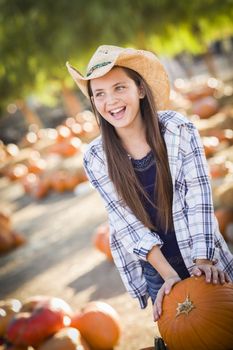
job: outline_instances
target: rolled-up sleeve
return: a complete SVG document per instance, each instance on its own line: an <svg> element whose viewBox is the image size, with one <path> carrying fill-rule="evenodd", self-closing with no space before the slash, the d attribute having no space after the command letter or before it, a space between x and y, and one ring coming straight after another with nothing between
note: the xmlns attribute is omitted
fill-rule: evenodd
<svg viewBox="0 0 233 350"><path fill-rule="evenodd" d="M184 172L186 183L186 194L185 199L186 203L188 224L191 238L191 245L192 249L191 252L193 262L197 259L208 259L214 261L218 260L218 255L217 248L215 248L214 239L216 227L216 223L212 198L212 192L210 183L209 170L201 139L197 129L193 126L188 130L191 135L190 141L187 145L187 150L184 159Z"/></svg>
<svg viewBox="0 0 233 350"><path fill-rule="evenodd" d="M98 191L103 199L111 222L114 227L114 233L117 240L120 240L127 252L133 254L142 260L146 260L147 255L154 245L162 246L163 242L157 233L152 231L144 226L134 215L128 207L120 200L112 183L105 169L106 165L101 160L98 155L89 149L85 154L83 163L88 178L91 183Z"/></svg>

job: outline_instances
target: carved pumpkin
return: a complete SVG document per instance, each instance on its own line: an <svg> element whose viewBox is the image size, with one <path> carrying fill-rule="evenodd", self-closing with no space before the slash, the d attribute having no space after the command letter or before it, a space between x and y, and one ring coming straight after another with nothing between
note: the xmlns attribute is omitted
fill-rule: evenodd
<svg viewBox="0 0 233 350"><path fill-rule="evenodd" d="M90 302L84 309L81 313L77 313L71 320L71 327L74 327L78 329L84 338L93 349L98 350L109 350L113 348L118 342L120 337L121 332L120 321L119 316L115 310L107 303L98 301L99 302Z"/></svg>
<svg viewBox="0 0 233 350"><path fill-rule="evenodd" d="M113 260L111 251L110 246L109 234L110 235L109 227L108 223L106 223L104 224L99 226L95 232L93 240L93 243L96 248L103 253L104 253L108 260L112 261Z"/></svg>
<svg viewBox="0 0 233 350"><path fill-rule="evenodd" d="M159 330L165 342L170 350L221 350L232 349L233 339L233 330L232 326L233 320L233 284L231 283L213 285L212 283L206 283L204 276L199 277L190 277L176 284L173 288L169 295L165 296L163 302L163 311L158 323Z"/></svg>
<svg viewBox="0 0 233 350"><path fill-rule="evenodd" d="M69 328L64 328L59 331L39 346L38 350L89 350L89 348L87 344L83 338L82 338L80 333L76 328L68 327Z"/></svg>

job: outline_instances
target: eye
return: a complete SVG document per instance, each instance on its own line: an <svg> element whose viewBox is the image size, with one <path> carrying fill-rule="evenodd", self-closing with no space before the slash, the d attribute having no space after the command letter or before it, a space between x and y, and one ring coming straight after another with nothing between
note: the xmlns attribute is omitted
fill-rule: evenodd
<svg viewBox="0 0 233 350"><path fill-rule="evenodd" d="M95 98L99 98L104 96L104 92L98 92L95 94Z"/></svg>
<svg viewBox="0 0 233 350"><path fill-rule="evenodd" d="M116 89L117 91L121 91L125 89L125 86L124 85L120 85L116 87Z"/></svg>

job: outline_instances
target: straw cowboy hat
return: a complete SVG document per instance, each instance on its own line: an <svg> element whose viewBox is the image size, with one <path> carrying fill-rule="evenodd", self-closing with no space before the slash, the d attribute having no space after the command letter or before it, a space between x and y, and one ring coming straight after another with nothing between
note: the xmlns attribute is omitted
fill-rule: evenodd
<svg viewBox="0 0 233 350"><path fill-rule="evenodd" d="M125 48L109 45L101 45L96 51L89 62L86 75L84 76L67 62L66 65L70 74L78 86L86 97L89 97L87 86L88 80L94 79L102 76L109 72L114 66L119 66L129 68L135 71L141 75L151 88L156 104L157 110L162 110L167 109L169 102L170 87L167 74L163 66L158 59L152 52L130 48Z"/></svg>

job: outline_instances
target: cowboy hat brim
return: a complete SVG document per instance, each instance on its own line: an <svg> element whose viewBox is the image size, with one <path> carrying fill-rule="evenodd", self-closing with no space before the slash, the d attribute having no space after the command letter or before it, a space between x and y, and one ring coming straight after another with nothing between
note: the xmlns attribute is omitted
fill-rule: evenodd
<svg viewBox="0 0 233 350"><path fill-rule="evenodd" d="M162 110L167 109L169 105L170 86L167 73L163 66L154 54L148 51L132 49L124 49L109 60L107 56L106 58L89 68L87 75L83 76L79 71L67 62L66 65L70 74L84 95L89 98L88 91L88 81L105 75L107 73L115 66L125 67L133 70L140 74L150 87L154 97L157 110Z"/></svg>

